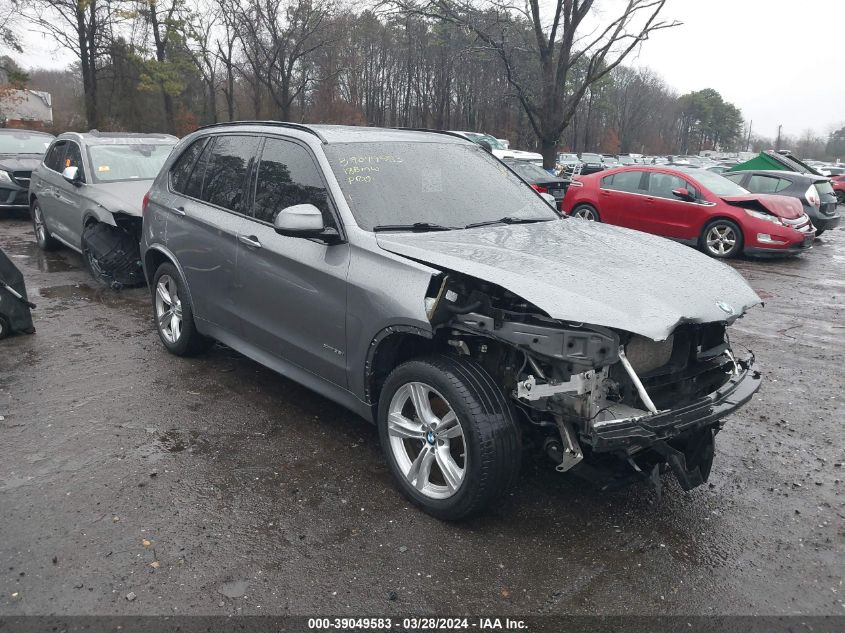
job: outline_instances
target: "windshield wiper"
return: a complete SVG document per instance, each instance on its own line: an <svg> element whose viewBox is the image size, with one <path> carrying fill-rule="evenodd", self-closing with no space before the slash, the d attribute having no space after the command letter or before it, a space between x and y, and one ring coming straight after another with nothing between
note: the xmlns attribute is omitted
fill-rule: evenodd
<svg viewBox="0 0 845 633"><path fill-rule="evenodd" d="M373 232L396 231L411 231L416 232L439 231L445 231L454 230L461 227L452 227L430 222L414 222L416 223L408 224L378 225L373 227Z"/></svg>
<svg viewBox="0 0 845 633"><path fill-rule="evenodd" d="M472 223L468 224L464 227L465 229L498 224L523 224L550 221L556 218L542 217L544 218L522 218L510 216L506 216L499 219Z"/></svg>

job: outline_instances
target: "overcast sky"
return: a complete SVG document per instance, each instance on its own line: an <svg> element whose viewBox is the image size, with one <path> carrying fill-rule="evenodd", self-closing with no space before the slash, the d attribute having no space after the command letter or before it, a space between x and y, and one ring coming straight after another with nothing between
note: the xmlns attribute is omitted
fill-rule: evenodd
<svg viewBox="0 0 845 633"><path fill-rule="evenodd" d="M809 127L822 136L845 123L845 74L842 69L845 58L845 0L669 0L663 18L681 20L682 26L656 33L628 63L652 68L680 93L711 87L741 109L746 120L753 120L754 134L774 138L781 123L784 135L801 136ZM24 66L59 68L67 65L68 53L59 51L40 34L30 33L25 38L26 54L18 58ZM615 0L598 0L598 5L609 10Z"/></svg>

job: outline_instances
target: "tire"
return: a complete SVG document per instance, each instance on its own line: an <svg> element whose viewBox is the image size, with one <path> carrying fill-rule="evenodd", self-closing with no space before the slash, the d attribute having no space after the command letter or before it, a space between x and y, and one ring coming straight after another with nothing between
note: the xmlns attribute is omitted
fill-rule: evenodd
<svg viewBox="0 0 845 633"><path fill-rule="evenodd" d="M213 340L200 334L196 328L190 303L187 299L186 283L172 263L167 262L160 265L155 273L151 287L154 320L159 337L167 350L178 356L193 356L205 351L213 344ZM170 318L166 320L165 313L169 314ZM172 309L175 303L176 309Z"/></svg>
<svg viewBox="0 0 845 633"><path fill-rule="evenodd" d="M33 228L38 246L42 251L54 251L61 245L51 234L44 220L43 212L37 199L31 203L30 210L31 216L33 223Z"/></svg>
<svg viewBox="0 0 845 633"><path fill-rule="evenodd" d="M600 216L596 208L589 204L580 204L575 206L570 214L570 216L590 221L601 222Z"/></svg>
<svg viewBox="0 0 845 633"><path fill-rule="evenodd" d="M815 235L816 238L820 237L827 229L817 229Z"/></svg>
<svg viewBox="0 0 845 633"><path fill-rule="evenodd" d="M840 204L845 204L845 191L836 190L835 194L837 199L837 203Z"/></svg>
<svg viewBox="0 0 845 633"><path fill-rule="evenodd" d="M718 219L706 224L699 239L699 248L706 254L717 259L726 259L736 256L742 251L744 239L741 229L735 222L725 219Z"/></svg>
<svg viewBox="0 0 845 633"><path fill-rule="evenodd" d="M7 320L0 314L0 340L5 338L11 333L11 328Z"/></svg>
<svg viewBox="0 0 845 633"><path fill-rule="evenodd" d="M126 286L138 286L144 282L140 256L140 248L137 239L124 229L99 222L92 222L84 227L81 236L81 245L83 260L90 274L97 280L116 289Z"/></svg>
<svg viewBox="0 0 845 633"><path fill-rule="evenodd" d="M380 394L377 421L381 443L389 466L402 493L415 505L436 518L450 521L464 519L481 512L493 499L503 494L517 479L521 462L521 437L503 393L486 371L473 360L445 355L435 355L411 360L399 365L388 377ZM415 402L427 402L428 410L420 417ZM422 478L411 474L417 465ZM419 417L428 418L428 423L421 422Z"/></svg>

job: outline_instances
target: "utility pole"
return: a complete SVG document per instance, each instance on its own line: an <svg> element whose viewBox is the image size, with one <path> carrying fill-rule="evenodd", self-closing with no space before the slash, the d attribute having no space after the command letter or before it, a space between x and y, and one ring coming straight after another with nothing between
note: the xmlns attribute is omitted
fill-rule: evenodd
<svg viewBox="0 0 845 633"><path fill-rule="evenodd" d="M776 144L776 151L780 151L781 147L781 141L782 125L778 125L778 130Z"/></svg>
<svg viewBox="0 0 845 633"><path fill-rule="evenodd" d="M744 149L746 152L750 150L750 141L752 132L753 120L750 120L749 123L747 136Z"/></svg>

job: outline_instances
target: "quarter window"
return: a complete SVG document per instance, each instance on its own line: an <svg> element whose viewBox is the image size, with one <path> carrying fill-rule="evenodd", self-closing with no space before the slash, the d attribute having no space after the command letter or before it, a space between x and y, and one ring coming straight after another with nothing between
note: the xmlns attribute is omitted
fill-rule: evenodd
<svg viewBox="0 0 845 633"><path fill-rule="evenodd" d="M215 138L205 175L201 198L211 204L233 211L241 213L245 212L246 206L247 178L258 147L259 138L254 136L223 135Z"/></svg>
<svg viewBox="0 0 845 633"><path fill-rule="evenodd" d="M602 179L602 188L607 189L626 192L637 192L641 191L642 171L634 170L630 171L624 171L613 174Z"/></svg>
<svg viewBox="0 0 845 633"><path fill-rule="evenodd" d="M198 177L200 186L191 194L188 191L192 174L201 170L195 169L195 165L199 156L207 142L207 138L201 138L192 143L179 157L171 169L170 176L170 184L173 191L187 195L191 195L197 198L201 189L202 177L201 172Z"/></svg>
<svg viewBox="0 0 845 633"><path fill-rule="evenodd" d="M253 214L256 219L272 223L281 209L298 204L311 204L321 210L326 225L334 224L328 206L328 196L315 163L306 149L296 143L274 138L268 138L265 143L259 165Z"/></svg>

